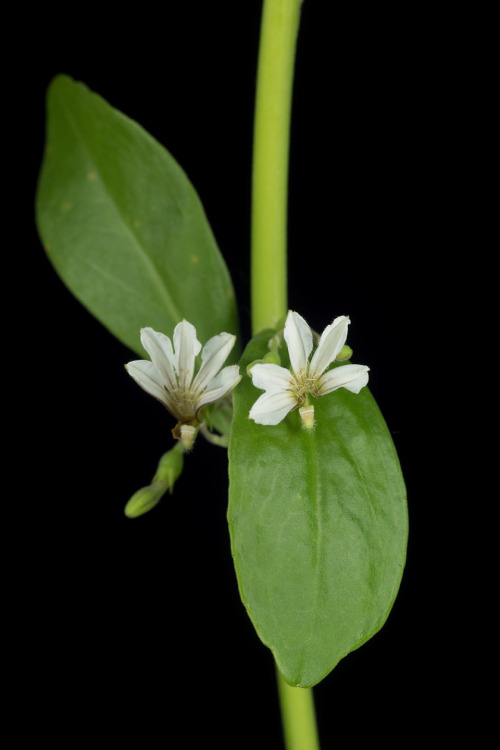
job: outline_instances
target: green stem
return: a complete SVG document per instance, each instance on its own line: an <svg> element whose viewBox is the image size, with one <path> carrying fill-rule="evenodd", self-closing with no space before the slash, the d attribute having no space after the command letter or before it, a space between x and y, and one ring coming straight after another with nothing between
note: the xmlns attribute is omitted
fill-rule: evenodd
<svg viewBox="0 0 500 750"><path fill-rule="evenodd" d="M252 330L254 334L266 327L273 327L287 314L287 212L288 168L291 106L295 52L302 0L264 0L261 29L255 110L252 195L252 265L251 272Z"/></svg>
<svg viewBox="0 0 500 750"><path fill-rule="evenodd" d="M295 53L302 0L264 0L258 64L254 135L252 198L251 296L252 306L252 334L268 327L274 327L287 314L287 217L288 171L291 109ZM319 750L312 689L290 687L277 671L280 703L287 750Z"/></svg>
<svg viewBox="0 0 500 750"><path fill-rule="evenodd" d="M284 680L277 669L277 677L279 694L282 713L282 720L287 750L319 750L320 746L317 733L314 704L312 689L291 687Z"/></svg>

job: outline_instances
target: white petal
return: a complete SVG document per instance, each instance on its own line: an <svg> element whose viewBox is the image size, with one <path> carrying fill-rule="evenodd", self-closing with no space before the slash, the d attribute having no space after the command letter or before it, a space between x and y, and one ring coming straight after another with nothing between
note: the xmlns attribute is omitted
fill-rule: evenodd
<svg viewBox="0 0 500 750"><path fill-rule="evenodd" d="M306 370L308 358L312 350L313 344L313 339L311 329L303 318L297 312L289 311L286 321L284 331L284 337L287 344L292 368L296 375Z"/></svg>
<svg viewBox="0 0 500 750"><path fill-rule="evenodd" d="M294 385L295 381L289 370L277 364L257 364L252 367L250 373L254 387L271 392L276 392L282 390L288 390Z"/></svg>
<svg viewBox="0 0 500 750"><path fill-rule="evenodd" d="M200 392L206 388L209 381L213 379L223 365L235 343L236 337L228 333L222 333L213 337L204 345L201 356L202 360L202 364L193 384L193 390Z"/></svg>
<svg viewBox="0 0 500 750"><path fill-rule="evenodd" d="M239 365L233 365L224 368L218 375L209 382L207 387L196 404L196 410L197 412L204 406L222 398L237 385L241 378L239 371Z"/></svg>
<svg viewBox="0 0 500 750"><path fill-rule="evenodd" d="M126 369L129 374L144 390L164 404L168 409L168 403L167 392L164 386L162 374L160 374L154 364L146 360L136 360L125 365Z"/></svg>
<svg viewBox="0 0 500 750"><path fill-rule="evenodd" d="M175 327L173 336L175 352L175 360L176 368L179 384L184 391L188 390L193 378L195 363L195 357L199 354L201 347L201 343L197 340L195 327L187 321L184 320Z"/></svg>
<svg viewBox="0 0 500 750"><path fill-rule="evenodd" d="M333 369L322 375L318 382L318 395L324 395L341 387L343 387L354 393L358 393L367 384L369 367L361 365L344 365Z"/></svg>
<svg viewBox="0 0 500 750"><path fill-rule="evenodd" d="M162 380L161 384L166 386L169 390L173 390L177 385L177 381L173 367L174 363L174 357L171 340L164 334L153 330L152 328L146 327L141 330L140 336L142 345L149 355Z"/></svg>
<svg viewBox="0 0 500 750"><path fill-rule="evenodd" d="M344 345L347 337L347 331L350 320L345 316L339 316L330 325L326 327L321 336L320 341L311 361L309 372L311 377L319 377L324 371L333 361Z"/></svg>
<svg viewBox="0 0 500 750"><path fill-rule="evenodd" d="M291 391L280 391L278 392L266 392L259 397L250 410L249 417L259 424L266 425L275 425L282 421L287 414L297 405L297 401Z"/></svg>

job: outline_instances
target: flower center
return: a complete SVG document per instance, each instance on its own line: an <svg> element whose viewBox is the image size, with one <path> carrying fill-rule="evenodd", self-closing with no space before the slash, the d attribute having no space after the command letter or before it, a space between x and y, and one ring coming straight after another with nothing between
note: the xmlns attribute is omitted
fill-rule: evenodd
<svg viewBox="0 0 500 750"><path fill-rule="evenodd" d="M189 390L186 390L179 386L172 389L168 389L165 387L170 401L173 414L181 421L189 421L194 418L196 407L196 395Z"/></svg>
<svg viewBox="0 0 500 750"><path fill-rule="evenodd" d="M307 370L303 370L296 374L295 375L295 380L292 384L291 389L293 391L299 406L301 406L305 403L308 392L314 395L316 379L315 377L310 377Z"/></svg>

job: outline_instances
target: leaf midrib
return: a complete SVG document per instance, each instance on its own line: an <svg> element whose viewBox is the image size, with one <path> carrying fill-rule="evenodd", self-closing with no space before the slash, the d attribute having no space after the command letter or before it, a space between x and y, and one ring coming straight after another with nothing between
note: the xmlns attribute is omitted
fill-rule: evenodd
<svg viewBox="0 0 500 750"><path fill-rule="evenodd" d="M322 563L324 544L324 538L322 517L321 488L318 467L318 451L314 433L308 433L303 436L306 454L306 468L315 521L316 529L314 552L314 595L311 610L311 625L308 638L303 646L299 669L300 673L300 679L298 685L302 683L304 671L304 665L307 661L308 646L312 641L318 614L318 605L320 597Z"/></svg>
<svg viewBox="0 0 500 750"><path fill-rule="evenodd" d="M126 229L133 242L138 249L138 254L147 269L155 284L159 289L170 315L174 321L179 321L182 317L164 283L161 275L153 259L141 241L139 237L127 221L103 174L98 165L99 164L78 123L74 117L69 106L65 106L65 102L64 97L60 97L61 109L64 113L69 123L76 135L77 140L82 146L95 171L99 176L102 187L111 204L117 213Z"/></svg>

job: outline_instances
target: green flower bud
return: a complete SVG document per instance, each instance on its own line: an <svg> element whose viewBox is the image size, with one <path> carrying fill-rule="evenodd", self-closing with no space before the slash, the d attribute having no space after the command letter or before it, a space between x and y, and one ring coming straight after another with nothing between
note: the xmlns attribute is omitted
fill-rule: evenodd
<svg viewBox="0 0 500 750"><path fill-rule="evenodd" d="M153 478L153 483L160 482L166 484L165 488L172 492L175 482L182 473L184 462L184 452L181 448L181 444L177 443L175 447L162 456L159 462L155 476Z"/></svg>
<svg viewBox="0 0 500 750"><path fill-rule="evenodd" d="M273 351L278 349L283 339L283 330L281 330L281 332L275 334L268 342L268 346L269 350Z"/></svg>
<svg viewBox="0 0 500 750"><path fill-rule="evenodd" d="M264 358L264 362L279 365L281 365L281 360L280 355L279 355L277 350L273 350L266 354Z"/></svg>
<svg viewBox="0 0 500 750"><path fill-rule="evenodd" d="M156 483L140 489L132 496L126 505L124 511L125 515L129 518L136 518L146 513L156 506L166 490L166 486L160 483Z"/></svg>
<svg viewBox="0 0 500 750"><path fill-rule="evenodd" d="M352 357L353 351L348 345L344 345L335 359L336 362L340 362L343 361L348 360Z"/></svg>
<svg viewBox="0 0 500 750"><path fill-rule="evenodd" d="M163 455L159 462L156 473L151 484L138 490L130 499L127 503L124 509L125 515L129 518L136 518L148 512L156 506L167 491L172 492L175 482L182 472L184 460L184 449L181 443L177 443L175 447Z"/></svg>

